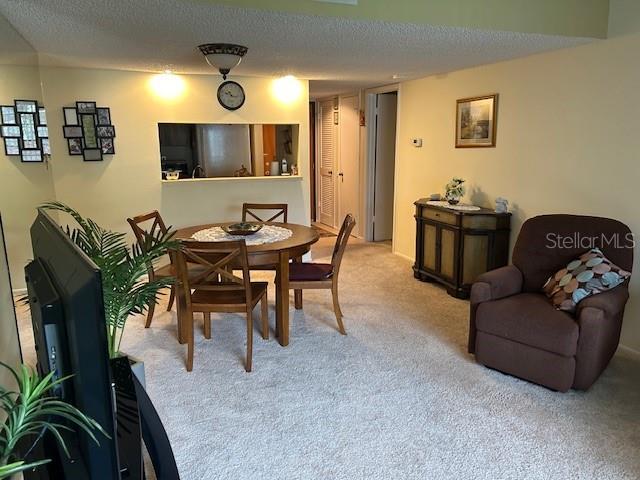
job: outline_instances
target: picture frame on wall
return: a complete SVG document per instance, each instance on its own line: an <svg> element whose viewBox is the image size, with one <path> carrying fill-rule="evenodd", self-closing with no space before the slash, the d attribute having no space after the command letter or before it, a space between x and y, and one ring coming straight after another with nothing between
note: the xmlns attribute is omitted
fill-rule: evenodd
<svg viewBox="0 0 640 480"><path fill-rule="evenodd" d="M38 108L37 105L37 101L33 100L15 100L14 102L16 111L19 113L37 113Z"/></svg>
<svg viewBox="0 0 640 480"><path fill-rule="evenodd" d="M43 162L43 154L41 149L35 148L21 148L21 161L24 163L39 163Z"/></svg>
<svg viewBox="0 0 640 480"><path fill-rule="evenodd" d="M49 138L42 138L41 140L42 150L43 154L47 155L51 155L51 148L49 140Z"/></svg>
<svg viewBox="0 0 640 480"><path fill-rule="evenodd" d="M37 145L27 145L27 142L35 142L37 134L36 125L36 115L32 113L19 113L22 134L22 138L25 148L36 148Z"/></svg>
<svg viewBox="0 0 640 480"><path fill-rule="evenodd" d="M112 125L100 125L96 127L97 132L97 136L100 138L115 138L115 127Z"/></svg>
<svg viewBox="0 0 640 480"><path fill-rule="evenodd" d="M64 138L70 139L73 138L82 138L83 134L83 131L81 126L73 126L65 125L67 126L63 126L63 132Z"/></svg>
<svg viewBox="0 0 640 480"><path fill-rule="evenodd" d="M90 162L97 161L103 161L103 155L115 155L115 127L111 122L110 107L98 107L96 101L75 101L75 107L63 107L65 123L63 127L63 134L67 141L69 156L83 156L84 161Z"/></svg>
<svg viewBox="0 0 640 480"><path fill-rule="evenodd" d="M92 101L77 101L76 104L76 109L78 114L95 114L96 112L96 102Z"/></svg>
<svg viewBox="0 0 640 480"><path fill-rule="evenodd" d="M3 137L5 155L19 157L22 163L41 163L45 161L45 156L51 154L51 146L48 139L48 131L45 106L39 105L38 100L13 99L13 105L0 105L0 137Z"/></svg>
<svg viewBox="0 0 640 480"><path fill-rule="evenodd" d="M74 126L79 125L79 122L76 109L72 107L64 107L63 109L64 113L65 125L68 126Z"/></svg>
<svg viewBox="0 0 640 480"><path fill-rule="evenodd" d="M102 154L107 154L111 155L115 154L115 151L114 142L113 138L102 138L100 139L101 151L102 149Z"/></svg>
<svg viewBox="0 0 640 480"><path fill-rule="evenodd" d="M37 136L40 138L47 138L49 137L48 132L48 128L46 125L42 125L37 127Z"/></svg>
<svg viewBox="0 0 640 480"><path fill-rule="evenodd" d="M67 140L68 146L68 151L69 155L75 156L79 156L83 154L83 150L82 139L80 138L70 138Z"/></svg>
<svg viewBox="0 0 640 480"><path fill-rule="evenodd" d="M82 130L82 135L84 142L85 148L90 149L99 149L96 127L95 122L95 115L91 114L79 114L79 117Z"/></svg>
<svg viewBox="0 0 640 480"><path fill-rule="evenodd" d="M0 106L0 120L3 125L17 125L16 113L14 107L8 105Z"/></svg>
<svg viewBox="0 0 640 480"><path fill-rule="evenodd" d="M84 161L88 162L91 161L102 161L103 159L102 154L102 150L99 148L84 148L82 153Z"/></svg>
<svg viewBox="0 0 640 480"><path fill-rule="evenodd" d="M8 156L20 156L20 147L18 138L5 138L4 140L5 150L5 154Z"/></svg>
<svg viewBox="0 0 640 480"><path fill-rule="evenodd" d="M489 95L467 98L457 100L456 113L456 129L455 148L461 148L488 147L495 147L496 143L497 125L498 93Z"/></svg>
<svg viewBox="0 0 640 480"><path fill-rule="evenodd" d="M106 126L111 124L110 108L106 107L98 107L97 110L97 125L102 126Z"/></svg>
<svg viewBox="0 0 640 480"><path fill-rule="evenodd" d="M46 109L43 107L39 107L38 110L38 117L39 125L44 126L48 125L47 124Z"/></svg>
<svg viewBox="0 0 640 480"><path fill-rule="evenodd" d="M0 130L0 135L4 138L21 138L22 134L21 129L19 125L3 125Z"/></svg>

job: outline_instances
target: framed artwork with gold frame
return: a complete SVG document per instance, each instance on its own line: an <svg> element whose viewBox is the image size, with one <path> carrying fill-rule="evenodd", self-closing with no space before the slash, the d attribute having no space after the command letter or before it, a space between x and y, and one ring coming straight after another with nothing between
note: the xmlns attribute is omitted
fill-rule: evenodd
<svg viewBox="0 0 640 480"><path fill-rule="evenodd" d="M456 131L455 148L461 148L486 147L495 147L496 143L497 123L498 93L490 95L468 98L457 100L456 123Z"/></svg>

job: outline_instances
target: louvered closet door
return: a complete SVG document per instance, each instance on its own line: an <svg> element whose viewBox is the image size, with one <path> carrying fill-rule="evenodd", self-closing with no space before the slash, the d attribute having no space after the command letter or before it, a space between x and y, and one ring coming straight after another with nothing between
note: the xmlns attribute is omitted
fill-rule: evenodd
<svg viewBox="0 0 640 480"><path fill-rule="evenodd" d="M319 171L320 175L318 188L319 196L319 222L335 228L335 186L334 177L336 157L336 129L334 123L334 119L333 100L320 102L320 116L319 143L320 147L319 158Z"/></svg>

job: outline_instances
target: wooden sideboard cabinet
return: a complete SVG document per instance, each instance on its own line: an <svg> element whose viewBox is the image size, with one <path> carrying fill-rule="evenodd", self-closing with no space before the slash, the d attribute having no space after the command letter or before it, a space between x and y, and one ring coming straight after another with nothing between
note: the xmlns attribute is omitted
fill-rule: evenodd
<svg viewBox="0 0 640 480"><path fill-rule="evenodd" d="M510 225L510 213L497 213L492 210L484 209L473 211L462 211L428 204L426 200L419 200L414 203L416 207L416 260L413 268L415 277L423 281L436 281L446 286L448 294L458 298L469 298L471 286L475 279L484 272L506 265L508 260Z"/></svg>

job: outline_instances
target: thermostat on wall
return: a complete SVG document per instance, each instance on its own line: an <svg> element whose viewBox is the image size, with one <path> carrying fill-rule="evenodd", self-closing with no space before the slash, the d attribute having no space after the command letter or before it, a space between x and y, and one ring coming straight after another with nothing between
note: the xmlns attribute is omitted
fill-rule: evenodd
<svg viewBox="0 0 640 480"><path fill-rule="evenodd" d="M411 142L414 147L422 147L422 142L423 144L422 138L413 138Z"/></svg>

